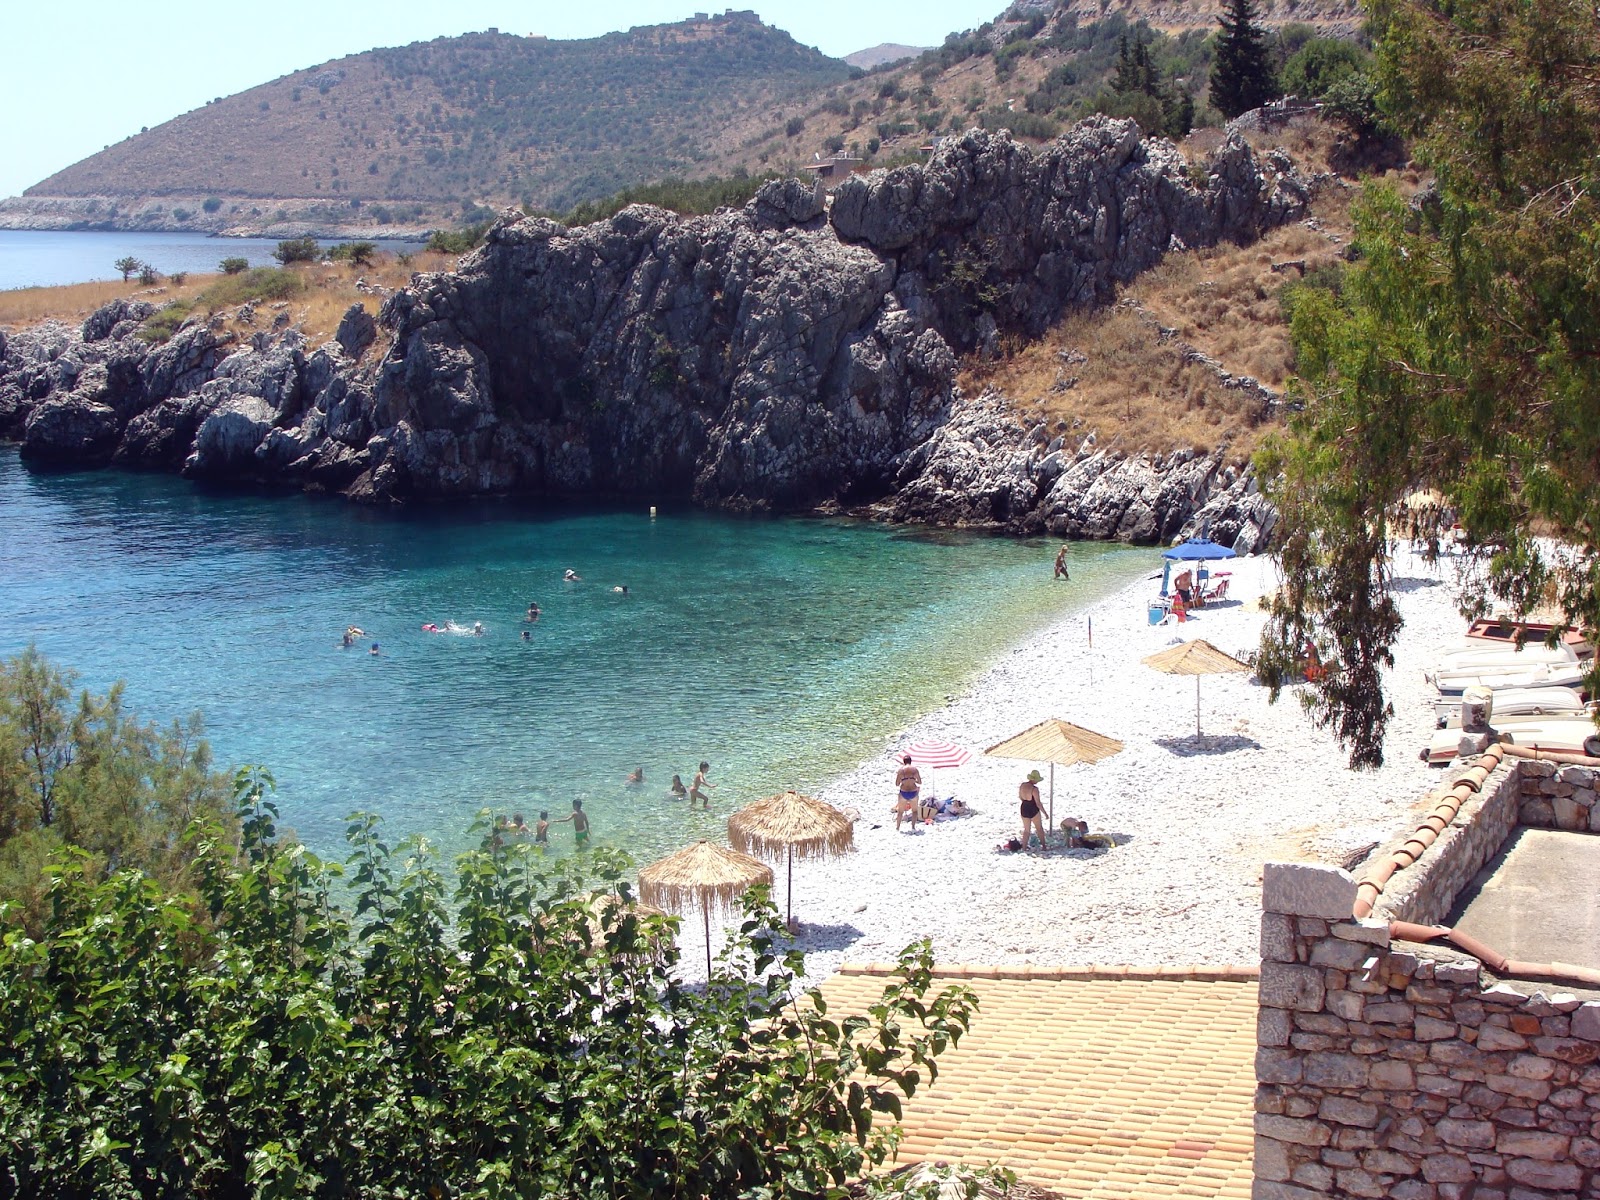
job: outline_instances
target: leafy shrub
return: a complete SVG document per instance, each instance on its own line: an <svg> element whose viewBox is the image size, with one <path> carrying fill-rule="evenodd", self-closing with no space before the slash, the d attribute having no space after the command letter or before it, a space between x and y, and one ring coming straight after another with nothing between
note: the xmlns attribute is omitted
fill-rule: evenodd
<svg viewBox="0 0 1600 1200"><path fill-rule="evenodd" d="M873 1121L938 1074L937 1057L967 1030L976 999L961 985L933 994L929 943L909 947L868 1016L834 1014L801 985L805 958L776 937L781 919L760 887L704 990L677 981L676 921L634 908L623 855L603 849L551 863L535 845L500 834L490 813L479 815L482 848L459 857L452 891L421 838L388 847L376 816L352 814L343 872L279 836L268 776L245 770L237 779L238 842L203 821L193 828L195 900L161 899L135 871L96 882L59 858L50 877L49 911L37 940L7 936L0 949L0 1127L30 1132L6 1143L8 1181L20 1194L322 1197L561 1196L575 1200L825 1195L885 1160L895 1139ZM345 878L350 908L336 900L336 875Z"/></svg>
<svg viewBox="0 0 1600 1200"><path fill-rule="evenodd" d="M191 219L194 214L192 210L187 209L180 207L176 207L172 210L174 219L179 222L186 222Z"/></svg>
<svg viewBox="0 0 1600 1200"><path fill-rule="evenodd" d="M207 287L197 298L197 302L213 310L250 301L269 300L287 300L302 292L306 286L304 278L297 272L283 268L269 267L258 267L239 273L226 276Z"/></svg>
<svg viewBox="0 0 1600 1200"><path fill-rule="evenodd" d="M151 264L141 263L138 275L140 285L148 287L156 285L160 279L160 274Z"/></svg>
<svg viewBox="0 0 1600 1200"><path fill-rule="evenodd" d="M1370 71L1372 55L1351 42L1334 38L1313 38L1305 43L1285 64L1280 74L1280 86L1284 93L1311 99L1322 99L1340 79Z"/></svg>
<svg viewBox="0 0 1600 1200"><path fill-rule="evenodd" d="M171 272L168 277L170 282L175 286L182 286L186 283L188 273L184 271Z"/></svg>
<svg viewBox="0 0 1600 1200"><path fill-rule="evenodd" d="M785 126L785 132L788 137L794 137L799 135L805 129L805 122L802 117L796 116L788 119Z"/></svg>
<svg viewBox="0 0 1600 1200"><path fill-rule="evenodd" d="M365 265L371 262L378 248L373 241L356 241L339 244L329 252L329 257L335 261L349 262L355 265Z"/></svg>
<svg viewBox="0 0 1600 1200"><path fill-rule="evenodd" d="M219 211L223 204L222 198L213 196L205 199L202 204L203 211L208 214L213 214Z"/></svg>
<svg viewBox="0 0 1600 1200"><path fill-rule="evenodd" d="M309 236L280 241L271 255L280 263L286 265L297 262L313 262L320 256L320 249L316 240Z"/></svg>
<svg viewBox="0 0 1600 1200"><path fill-rule="evenodd" d="M249 262L246 257L238 256L230 256L222 259L219 264L219 270L226 275L234 275L242 273L249 268Z"/></svg>
<svg viewBox="0 0 1600 1200"><path fill-rule="evenodd" d="M141 340L151 343L163 343L172 337L195 310L195 302L184 300L176 300L165 305L145 321L138 329L137 335Z"/></svg>
<svg viewBox="0 0 1600 1200"><path fill-rule="evenodd" d="M424 248L430 252L445 254L463 254L471 250L481 243L489 227L490 222L481 222L455 231L436 230L430 235Z"/></svg>
<svg viewBox="0 0 1600 1200"><path fill-rule="evenodd" d="M113 263L113 268L121 273L123 282L127 282L132 275L139 273L144 266L141 260L131 255L120 258Z"/></svg>

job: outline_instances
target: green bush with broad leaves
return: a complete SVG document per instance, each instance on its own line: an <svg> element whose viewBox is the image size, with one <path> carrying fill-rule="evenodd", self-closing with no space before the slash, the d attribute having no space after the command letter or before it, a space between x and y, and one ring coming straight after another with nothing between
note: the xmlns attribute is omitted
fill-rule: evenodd
<svg viewBox="0 0 1600 1200"><path fill-rule="evenodd" d="M483 846L458 858L452 886L422 838L389 846L376 816L350 816L346 861L328 863L279 833L269 775L247 768L237 777L238 839L206 821L192 827L194 895L167 895L137 870L96 879L69 850L51 866L47 918L35 937L10 927L0 951L0 1190L18 1197L574 1197L641 1198L842 1196L845 1183L887 1159L896 1135L873 1121L936 1075L936 1057L965 1031L977 1001L961 986L931 996L931 952L926 941L902 953L899 971L866 1015L835 1015L817 992L802 989L803 956L785 944L764 888L753 893L707 988L676 980L675 922L634 905L623 854L602 849L558 860L479 815Z"/></svg>

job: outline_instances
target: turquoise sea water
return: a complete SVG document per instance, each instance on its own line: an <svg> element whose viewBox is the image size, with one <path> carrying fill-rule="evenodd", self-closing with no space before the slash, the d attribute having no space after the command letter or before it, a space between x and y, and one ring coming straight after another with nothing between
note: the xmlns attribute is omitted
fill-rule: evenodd
<svg viewBox="0 0 1600 1200"><path fill-rule="evenodd" d="M130 708L161 722L202 709L219 764L264 763L276 774L285 819L319 853L341 853L344 815L358 807L383 813L390 833L426 832L452 853L481 806L561 816L581 796L600 843L627 846L645 861L700 836L721 836L730 810L787 786L813 789L954 692L1010 642L1147 570L1149 552L1088 544L1073 547L1071 584L1051 583L1053 545L836 520L736 518L697 512L560 508L507 501L380 511L322 498L209 494L173 477L106 472L37 474L0 449L0 655L33 643L96 690L126 679ZM688 782L702 757L717 788L709 815L665 797L674 771ZM482 621L485 637L424 634L422 623ZM361 625L369 637L352 651L337 646L346 623ZM530 599L544 610L536 626L521 621ZM626 773L642 764L647 785L626 787ZM557 826L556 845L571 845L570 826ZM560 582L570 566L584 581Z"/></svg>

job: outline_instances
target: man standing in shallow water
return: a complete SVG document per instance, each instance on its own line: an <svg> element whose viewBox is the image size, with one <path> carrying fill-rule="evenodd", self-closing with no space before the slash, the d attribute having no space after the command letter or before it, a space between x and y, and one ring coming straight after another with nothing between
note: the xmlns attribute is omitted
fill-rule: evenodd
<svg viewBox="0 0 1600 1200"><path fill-rule="evenodd" d="M590 825L588 817L583 811L583 803L581 799L572 800L573 812L562 818L557 819L554 823L565 823L570 822L574 824L575 842L577 848L581 850L587 845L590 835Z"/></svg>

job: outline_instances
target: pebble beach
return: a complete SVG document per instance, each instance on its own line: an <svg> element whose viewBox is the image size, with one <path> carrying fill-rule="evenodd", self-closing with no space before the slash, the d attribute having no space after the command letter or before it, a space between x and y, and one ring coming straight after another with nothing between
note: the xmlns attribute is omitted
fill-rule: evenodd
<svg viewBox="0 0 1600 1200"><path fill-rule="evenodd" d="M858 813L854 852L832 860L795 863L794 911L812 979L824 978L846 962L888 961L914 939L929 936L940 964L1157 965L1253 963L1258 960L1259 877L1265 860L1347 861L1396 832L1441 776L1417 756L1432 730L1434 691L1421 674L1441 646L1458 638L1465 625L1452 603L1448 563L1432 568L1401 550L1395 586L1405 622L1386 683L1394 708L1382 769L1353 772L1331 734L1314 727L1291 689L1275 705L1250 674L1207 675L1200 682L1201 735L1196 735L1195 678L1160 674L1140 659L1183 640L1202 637L1233 656L1254 650L1265 618L1254 601L1280 584L1275 560L1260 556L1216 565L1231 572L1229 602L1200 610L1185 624L1149 625L1146 606L1160 585L1146 578L1014 647L942 708L927 715L817 794L821 799ZM1032 766L1048 772L1048 765L989 758L983 749L1052 716L1124 741L1124 751L1097 764L1055 768L1052 831L1069 815L1118 837L1115 849L1001 853L996 846L1021 832L1017 788ZM896 832L891 807L894 750L921 739L947 739L973 751L962 767L923 774L939 796L958 795L972 815ZM694 964L696 933L685 924L685 967ZM786 876L780 867L774 896L782 909Z"/></svg>

